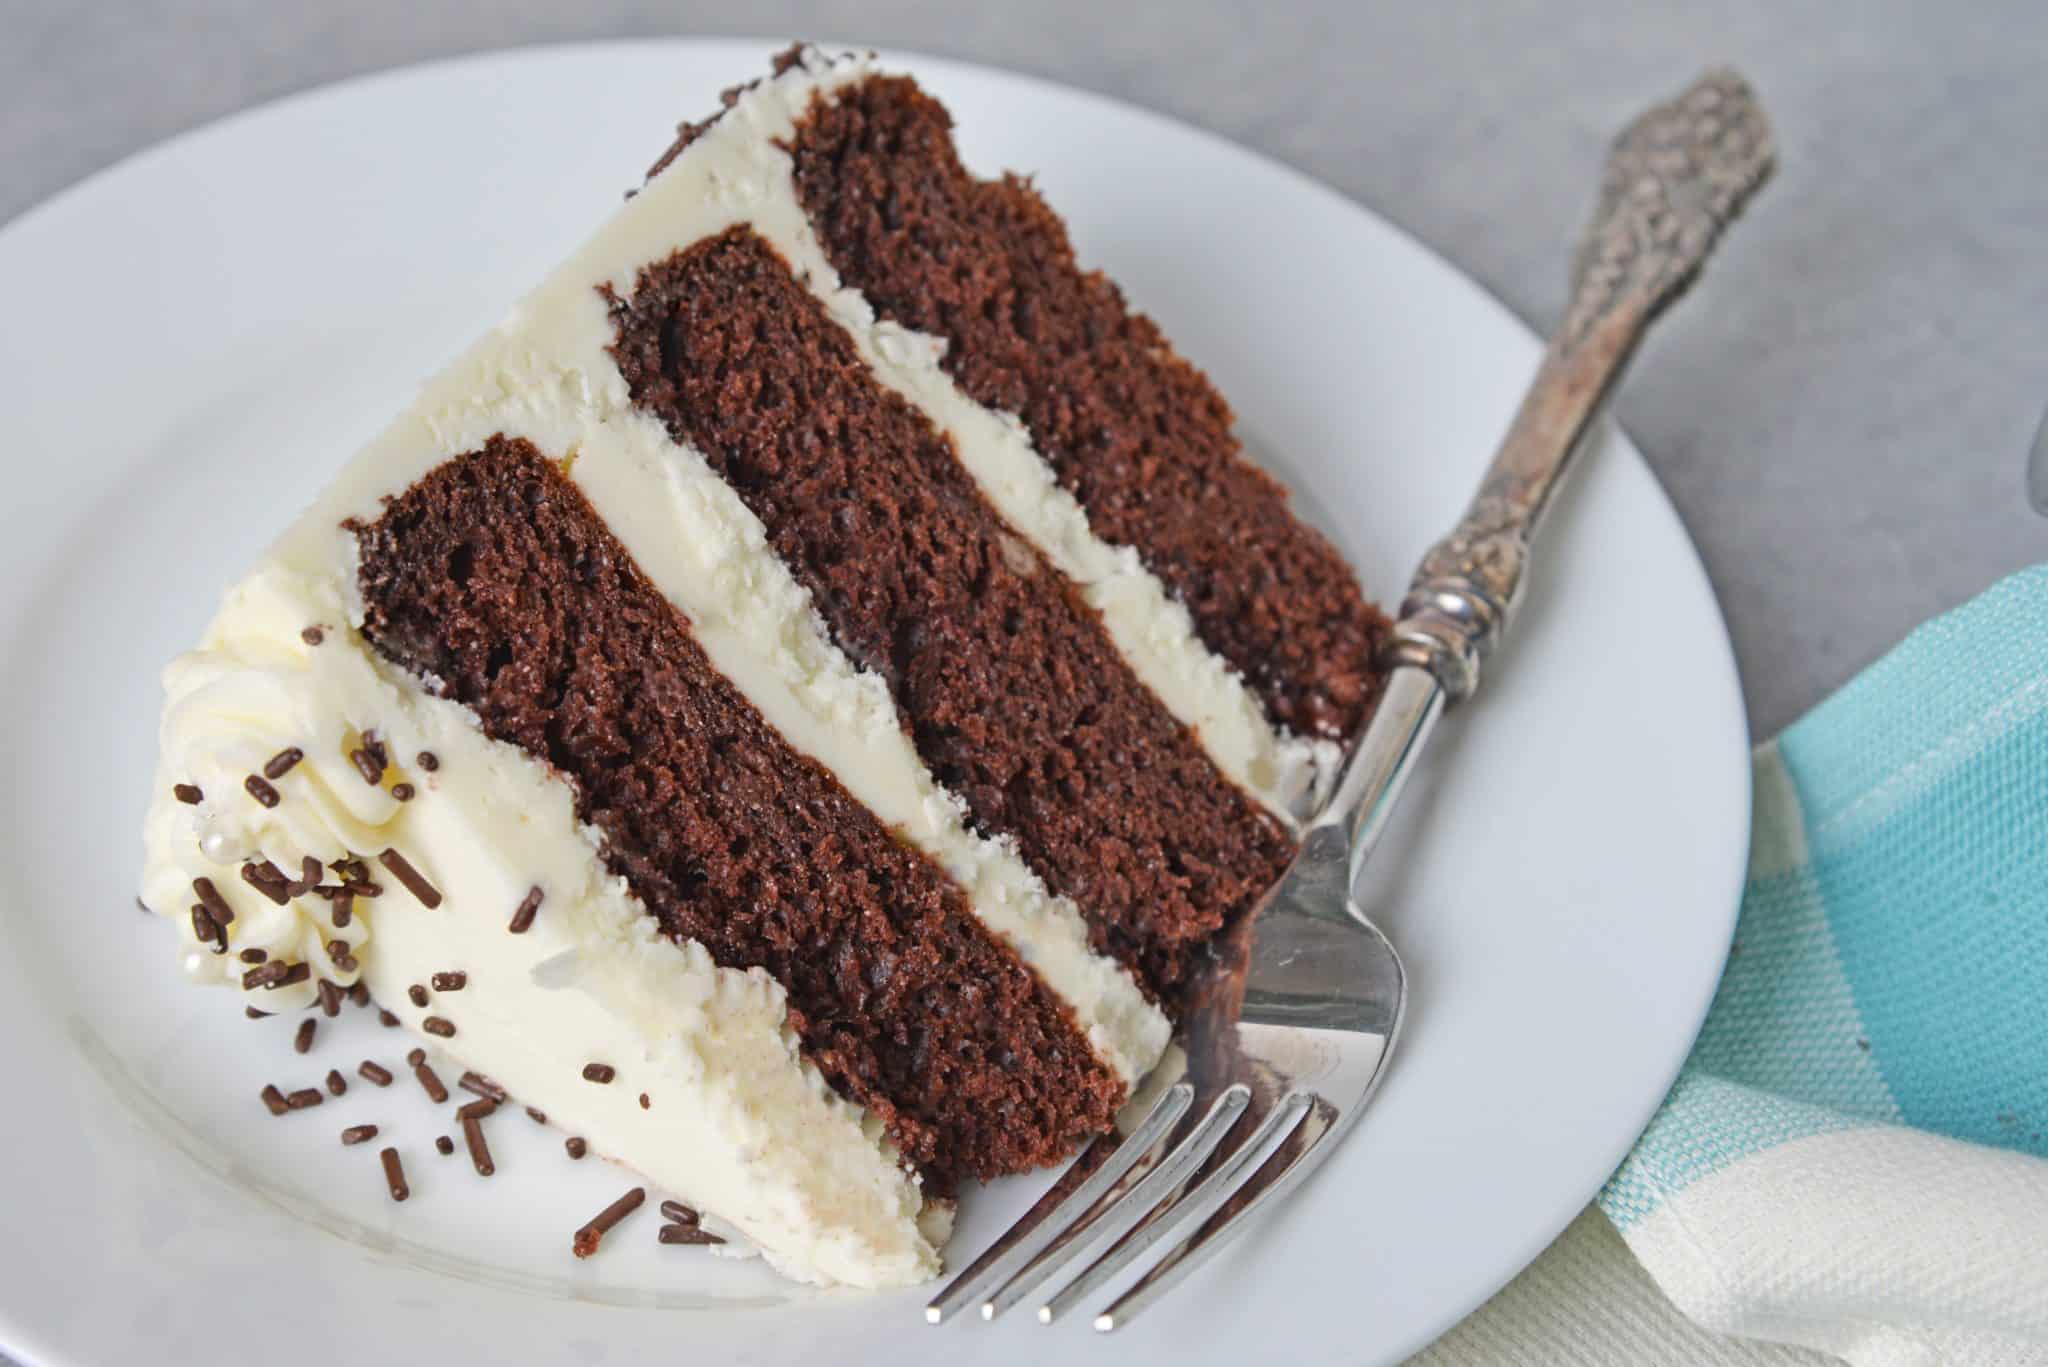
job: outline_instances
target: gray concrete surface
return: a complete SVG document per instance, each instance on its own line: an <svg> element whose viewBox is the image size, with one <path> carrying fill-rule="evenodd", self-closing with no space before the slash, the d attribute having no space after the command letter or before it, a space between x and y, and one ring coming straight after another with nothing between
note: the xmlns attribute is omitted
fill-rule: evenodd
<svg viewBox="0 0 2048 1367"><path fill-rule="evenodd" d="M0 221L160 138L276 96L379 68L509 45L628 35L745 33L838 38L917 49L1029 71L1181 116L1307 170L1417 233L1539 325L1556 316L1565 289L1559 254L1586 212L1587 174L1617 123L1712 60L1733 61L1758 83L1778 124L1783 160L1777 184L1627 387L1618 406L1699 542L1733 631L1756 735L1772 734L1931 613L2048 554L2048 525L2024 510L2022 454L2048 393L2048 6L2036 1L1740 0L1679 6L1551 0L1350 5L1043 0L1029 5L781 0L718 6L691 0L520 0L474 5L415 0L193 0L172 4L0 1Z"/></svg>
<svg viewBox="0 0 2048 1367"><path fill-rule="evenodd" d="M759 0L746 6L683 0L512 0L492 5L399 0L193 0L151 5L5 0L0 19L0 220L160 138L266 99L378 68L508 45L627 35L753 33L845 38L919 49L1030 71L1179 115L1305 169L1417 233L1538 324L1555 316L1565 288L1559 253L1586 211L1586 174L1616 123L1711 60L1734 61L1758 83L1779 125L1783 169L1752 220L1629 383L1617 411L1644 448L1700 545L1733 631L1756 735L1774 733L1922 619L2048 553L2048 525L2024 509L2022 454L2048 395L2048 9L2037 1L1746 0L1678 5L1499 0L1481 4L1139 3L1063 0L1004 6L877 0Z"/></svg>

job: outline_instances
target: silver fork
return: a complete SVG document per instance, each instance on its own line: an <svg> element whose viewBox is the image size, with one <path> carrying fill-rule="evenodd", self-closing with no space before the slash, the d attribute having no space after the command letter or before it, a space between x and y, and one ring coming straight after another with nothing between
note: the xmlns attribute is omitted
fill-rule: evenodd
<svg viewBox="0 0 2048 1367"><path fill-rule="evenodd" d="M1388 687L1323 811L1306 827L1295 862L1218 956L1219 966L1179 1032L1189 1065L1127 1136L1098 1138L1032 1209L926 1307L932 1324L977 1301L990 1320L1063 1274L1082 1252L1103 1250L1038 1307L1038 1319L1050 1324L1172 1237L1191 1228L1093 1320L1105 1333L1129 1322L1216 1253L1250 1216L1301 1183L1328 1157L1373 1096L1400 1032L1407 992L1400 955L1353 901L1351 893L1442 710L1470 696L1520 597L1528 550L1564 475L1647 327L1692 281L1724 228L1768 174L1773 153L1768 123L1741 77L1719 69L1640 117L1617 138L1606 164L1595 214L1575 257L1570 306L1474 500L1459 525L1425 555L1390 637Z"/></svg>

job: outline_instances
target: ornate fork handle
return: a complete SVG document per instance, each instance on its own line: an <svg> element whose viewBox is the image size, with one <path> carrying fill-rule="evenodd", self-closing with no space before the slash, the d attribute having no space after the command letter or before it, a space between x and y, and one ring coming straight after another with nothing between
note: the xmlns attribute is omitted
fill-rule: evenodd
<svg viewBox="0 0 2048 1367"><path fill-rule="evenodd" d="M1574 261L1571 304L1478 492L1458 526L1425 555L1402 605L1386 651L1388 665L1416 665L1432 673L1450 704L1475 691L1483 662L1498 644L1522 593L1528 553L1540 522L1606 399L1651 321L1692 283L1724 227L1768 174L1773 156L1770 127L1747 83L1730 70L1709 71L1674 100L1649 110L1620 134L1606 164L1595 213Z"/></svg>

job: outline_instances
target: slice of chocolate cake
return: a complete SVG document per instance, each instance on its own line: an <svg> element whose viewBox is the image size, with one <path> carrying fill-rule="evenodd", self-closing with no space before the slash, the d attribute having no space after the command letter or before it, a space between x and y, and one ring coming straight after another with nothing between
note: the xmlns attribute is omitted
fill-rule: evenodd
<svg viewBox="0 0 2048 1367"><path fill-rule="evenodd" d="M679 137L638 194L358 458L230 596L198 649L170 665L143 899L178 925L193 975L238 984L250 1006L275 1010L359 984L440 1050L696 1208L721 1216L794 1277L881 1286L932 1276L958 1185L1056 1162L1101 1130L1160 1053L1211 938L1246 914L1291 856L1295 816L1373 699L1379 618L1336 555L1237 448L1224 400L1103 277L1080 269L1059 222L1022 180L976 181L956 160L944 111L907 80L804 48Z"/></svg>

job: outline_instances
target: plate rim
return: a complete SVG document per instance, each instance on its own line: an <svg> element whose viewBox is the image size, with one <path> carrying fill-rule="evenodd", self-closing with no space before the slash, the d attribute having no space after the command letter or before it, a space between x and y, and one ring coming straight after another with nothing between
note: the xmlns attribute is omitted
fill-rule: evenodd
<svg viewBox="0 0 2048 1367"><path fill-rule="evenodd" d="M200 142L297 107L343 96L371 95L380 84L430 79L441 73L513 63L545 64L556 59L669 49L730 56L740 61L787 47L786 40L757 36L668 34L656 36L522 44L412 61L308 86L218 116L141 147L84 174L0 223L0 256L44 219L159 158L168 158ZM1203 151L1252 160L1302 192L1397 241L1503 321L1533 353L1543 345L1537 332L1491 290L1435 247L1377 209L1279 157L1172 114L1034 72L911 48L817 39L819 48L873 50L884 65L968 79L992 78L1033 93L1081 103L1201 146ZM1610 460L1624 458L1638 464L1684 547L1686 566L1705 592L1734 705L1733 720L1745 758L1755 743L1740 685L1740 667L1720 600L1696 543L1658 474L1618 421L1605 418ZM1396 1359L1413 1353L1463 1321L1536 1259L1604 1185L1604 1178L1582 1194L1562 1220L1499 1256L1505 1271L1478 1296L1449 1310L1426 1331L1390 1347ZM1684 1012L1686 1046L1670 1065L1656 1094L1640 1104L1625 1139L1602 1146L1608 1173L1618 1166L1655 1113L1684 1065L1718 986L1718 971ZM22 1354L25 1364L70 1364L76 1357L38 1332L0 1295L0 1346ZM1752 791L1740 784L1739 843L1731 858L1724 933L1714 940L1725 949L1734 934L1754 813ZM0 1073L15 1071L6 1056L0 1054Z"/></svg>

